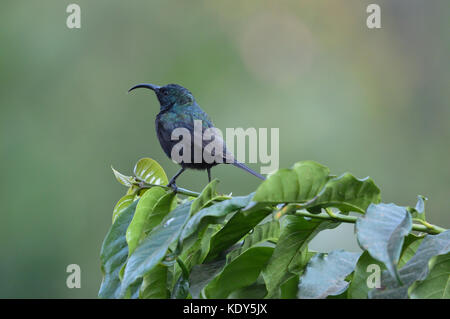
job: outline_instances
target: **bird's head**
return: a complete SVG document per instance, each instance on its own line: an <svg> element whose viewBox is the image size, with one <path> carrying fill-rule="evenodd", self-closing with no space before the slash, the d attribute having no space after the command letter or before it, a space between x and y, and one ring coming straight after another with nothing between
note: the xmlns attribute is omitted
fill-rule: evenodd
<svg viewBox="0 0 450 319"><path fill-rule="evenodd" d="M160 103L161 109L166 109L176 105L180 106L185 105L191 104L195 102L195 100L191 92L185 88L179 85L175 84L170 84L163 86L159 86L152 84L146 84L144 83L133 86L128 92L138 88L146 88L154 91Z"/></svg>

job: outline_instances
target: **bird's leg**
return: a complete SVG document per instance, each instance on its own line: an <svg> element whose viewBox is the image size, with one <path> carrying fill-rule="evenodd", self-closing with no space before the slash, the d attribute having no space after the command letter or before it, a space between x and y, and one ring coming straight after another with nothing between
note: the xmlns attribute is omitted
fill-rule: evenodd
<svg viewBox="0 0 450 319"><path fill-rule="evenodd" d="M211 168L207 168L208 177L208 181L210 184L211 180Z"/></svg>
<svg viewBox="0 0 450 319"><path fill-rule="evenodd" d="M182 167L171 179L168 184L167 187L171 187L175 192L177 191L176 180L184 171L186 169Z"/></svg>

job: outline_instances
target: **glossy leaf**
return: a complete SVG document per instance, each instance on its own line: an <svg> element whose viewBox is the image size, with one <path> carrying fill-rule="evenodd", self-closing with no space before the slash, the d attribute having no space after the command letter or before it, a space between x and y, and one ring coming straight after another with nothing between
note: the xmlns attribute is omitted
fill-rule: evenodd
<svg viewBox="0 0 450 319"><path fill-rule="evenodd" d="M171 299L187 299L189 295L189 281L184 276L180 276L177 281L174 287L172 292Z"/></svg>
<svg viewBox="0 0 450 319"><path fill-rule="evenodd" d="M264 283L263 282L261 283L257 280L256 282L250 285L233 291L228 297L228 299L263 299L267 293L267 291Z"/></svg>
<svg viewBox="0 0 450 319"><path fill-rule="evenodd" d="M214 197L217 195L216 190L217 184L220 182L216 179L214 179L204 188L200 194L192 203L191 208L191 213L189 214L193 215L199 211L203 208L209 205Z"/></svg>
<svg viewBox="0 0 450 319"><path fill-rule="evenodd" d="M280 235L280 226L279 221L275 220L276 221L267 222L263 224L257 226L253 229L252 233L245 237L244 241L240 248L237 249L230 252L227 257L228 261L229 262L233 260L250 248L258 244L271 240L276 242Z"/></svg>
<svg viewBox="0 0 450 319"><path fill-rule="evenodd" d="M138 192L140 188L136 185L131 185L133 186L129 187L126 193L126 195L139 195ZM146 191L145 190L145 189L141 189L140 192Z"/></svg>
<svg viewBox="0 0 450 319"><path fill-rule="evenodd" d="M306 245L305 247L300 250L298 250L290 264L289 263L288 269L289 273L295 274L299 276L302 275L307 265L311 258L317 254L318 253L314 251L310 251Z"/></svg>
<svg viewBox="0 0 450 319"><path fill-rule="evenodd" d="M144 240L139 245L134 252L129 258L125 270L120 293L123 295L128 287L138 279L141 278L156 266L164 257L170 244L171 244L177 240L189 216L191 202L187 202L179 206L167 215L164 219L161 224L154 228Z"/></svg>
<svg viewBox="0 0 450 319"><path fill-rule="evenodd" d="M299 280L299 276L297 275L293 275L283 283L280 287L281 295L280 294L280 299L297 299L298 289Z"/></svg>
<svg viewBox="0 0 450 319"><path fill-rule="evenodd" d="M386 268L383 263L376 260L366 251L360 256L358 261L351 281L348 290L348 299L368 299L368 293L370 290L368 283L369 282L374 285L378 283L376 282L378 273L374 273L380 270L379 276L381 275L381 271L385 270Z"/></svg>
<svg viewBox="0 0 450 319"><path fill-rule="evenodd" d="M393 204L373 204L369 206L365 215L358 218L355 226L357 235L358 242L361 248L368 251L373 258L385 264L387 269L393 277L399 280L397 266L405 236L412 230L412 221L411 216L408 212L405 207L397 206Z"/></svg>
<svg viewBox="0 0 450 319"><path fill-rule="evenodd" d="M174 299L184 299L188 298L189 294L189 272L186 266L183 261L179 258L176 259L177 263L181 269L182 271L181 276L180 276L175 284L174 289L173 287L171 298Z"/></svg>
<svg viewBox="0 0 450 319"><path fill-rule="evenodd" d="M149 272L144 276L141 288L139 294L139 299L165 299L169 297L169 292L167 288L167 284L168 268L164 265L158 264Z"/></svg>
<svg viewBox="0 0 450 319"><path fill-rule="evenodd" d="M420 299L450 299L450 253L435 257L432 260L430 268L431 269L429 274L425 280L415 283L411 288L409 293L411 298L415 299L419 298Z"/></svg>
<svg viewBox="0 0 450 319"><path fill-rule="evenodd" d="M250 201L253 195L253 193L247 196L237 197L221 202L209 207L204 208L194 215L189 220L184 228L180 238L180 243L191 237L208 225L220 223L228 214L238 210L246 206Z"/></svg>
<svg viewBox="0 0 450 319"><path fill-rule="evenodd" d="M158 187L154 187L145 192L141 198L136 208L136 211L130 224L126 232L126 237L128 245L130 255L133 253L139 242L144 232L145 226L152 211L154 206L160 198L166 194L166 191L163 189Z"/></svg>
<svg viewBox="0 0 450 319"><path fill-rule="evenodd" d="M263 276L266 283L269 298L277 296L280 285L292 275L289 271L289 267L291 263L296 261L296 256L306 249L309 241L322 230L336 227L339 223L326 221L308 220L300 216L290 215L283 219L282 224L281 233L276 246L272 257L263 271Z"/></svg>
<svg viewBox="0 0 450 319"><path fill-rule="evenodd" d="M354 269L358 260L360 253L347 252L342 250L336 250L338 251L333 251L328 254L320 253L311 258L304 273L300 279L298 295L298 298L305 299L322 299L328 296L334 296L339 295L347 289L348 285L345 279Z"/></svg>
<svg viewBox="0 0 450 319"><path fill-rule="evenodd" d="M144 232L148 232L161 223L161 222L168 213L173 210L177 207L177 197L175 192L171 192L166 194L165 194L159 198L150 213L146 221L145 225Z"/></svg>
<svg viewBox="0 0 450 319"><path fill-rule="evenodd" d="M261 271L273 253L273 248L269 247L254 247L249 249L242 254L230 263L226 265L222 272L209 283L204 289L204 294L206 298L218 298L220 299L227 298L230 293L237 290L250 285L256 281Z"/></svg>
<svg viewBox="0 0 450 319"><path fill-rule="evenodd" d="M316 212L321 212L317 208L335 207L344 212L354 211L355 212L364 213L369 205L372 203L380 203L380 191L371 178L359 179L348 173L346 173L338 177L329 180L320 192L306 207L311 208L316 208Z"/></svg>
<svg viewBox="0 0 450 319"><path fill-rule="evenodd" d="M206 260L210 261L217 257L221 253L237 242L251 230L272 211L268 209L257 209L250 212L245 212L239 211L235 213L219 232L216 233L211 239L211 245L209 253Z"/></svg>
<svg viewBox="0 0 450 319"><path fill-rule="evenodd" d="M123 185L129 187L131 187L134 181L134 178L131 176L127 176L121 173L116 170L111 166L111 168L117 181Z"/></svg>
<svg viewBox="0 0 450 319"><path fill-rule="evenodd" d="M198 239L190 245L185 245L182 250L178 255L180 260L182 260L187 272L189 273L195 265L202 264L205 260L205 258L209 251L210 243L211 236L217 231L215 226L210 226L201 232ZM174 272L174 277L177 278L182 274L182 268L181 270L178 264ZM187 278L190 276L185 274L184 277Z"/></svg>
<svg viewBox="0 0 450 319"><path fill-rule="evenodd" d="M405 237L405 238L400 258L398 263L398 267L399 269L405 265L415 254L422 241L424 237L422 236L418 236L411 233Z"/></svg>
<svg viewBox="0 0 450 319"><path fill-rule="evenodd" d="M117 202L113 210L112 221L112 223L114 223L118 216L128 207L133 203L135 196L133 195L125 195Z"/></svg>
<svg viewBox="0 0 450 319"><path fill-rule="evenodd" d="M164 185L168 184L168 180L165 172L161 166L154 160L150 158L141 158L136 164L134 169L134 173L136 177L140 180L144 181L149 184Z"/></svg>
<svg viewBox="0 0 450 319"><path fill-rule="evenodd" d="M101 267L103 274L103 278L99 293L99 298L117 298L121 283L119 277L119 273L121 269L126 262L128 254L128 248L125 236L127 227L131 221L136 208L137 200L128 207L119 215L107 234L102 245L100 256L101 262Z"/></svg>
<svg viewBox="0 0 450 319"><path fill-rule="evenodd" d="M428 276L430 260L435 256L443 255L450 252L450 229L437 235L427 235L423 240L416 253L399 271L399 275L401 279L401 285L385 272L382 273L381 282L381 288L372 290L368 293L370 298L377 298L400 299L408 297L408 289L415 281L423 281Z"/></svg>
<svg viewBox="0 0 450 319"><path fill-rule="evenodd" d="M268 177L258 188L253 199L256 202L279 203L287 203L304 202L313 198L323 187L329 179L329 169L321 164L311 161L304 161L296 163L291 169L280 169Z"/></svg>
<svg viewBox="0 0 450 319"><path fill-rule="evenodd" d="M213 262L201 264L202 265L195 265L191 270L189 279L190 285L189 290L190 288L190 293L194 299L199 298L202 291L205 286L215 277L221 272L224 267L226 263L225 258L218 260Z"/></svg>
<svg viewBox="0 0 450 319"><path fill-rule="evenodd" d="M139 280L138 280L130 286L127 290L126 295L122 298L125 299L137 299L139 298L139 294L140 288L142 284L142 279L141 279Z"/></svg>

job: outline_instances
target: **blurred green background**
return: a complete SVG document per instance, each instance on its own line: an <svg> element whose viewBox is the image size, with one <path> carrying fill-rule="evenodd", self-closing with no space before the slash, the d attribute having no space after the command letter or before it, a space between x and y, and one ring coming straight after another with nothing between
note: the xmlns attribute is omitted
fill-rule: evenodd
<svg viewBox="0 0 450 319"><path fill-rule="evenodd" d="M127 95L126 90L136 83L147 82L158 84L177 83L189 88L220 129L235 127L280 128L280 167L289 167L296 161L310 159L328 165L336 175L349 171L360 177L370 175L381 188L383 201L414 206L417 194L428 195L427 214L432 223L450 228L450 103L450 2L446 0L306 1L217 0L165 1L73 1L81 6L81 29L68 29L66 8L72 1L15 1L3 1L0 16L0 162L1 166L0 259L0 298L96 298L101 279L99 253L102 241L111 223L112 208L125 190L113 177L110 166L129 174L140 157L152 157L162 164L170 177L179 168L166 158L158 143L154 129L154 118L158 111L158 103L152 93L143 90ZM221 179L220 192L246 194L254 190L259 180L229 165L213 169L213 175ZM358 250L351 224L323 233L312 243L313 248L324 251L339 248ZM382 10L382 29L372 31L365 26L368 3L378 3ZM207 180L206 173L188 172L180 178L178 185L199 191ZM81 289L66 288L66 266L73 263L81 265Z"/></svg>

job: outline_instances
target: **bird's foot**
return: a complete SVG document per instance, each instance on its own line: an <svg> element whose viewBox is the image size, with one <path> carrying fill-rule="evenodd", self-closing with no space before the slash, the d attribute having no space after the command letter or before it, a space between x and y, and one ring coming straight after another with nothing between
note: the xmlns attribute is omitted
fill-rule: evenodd
<svg viewBox="0 0 450 319"><path fill-rule="evenodd" d="M174 183L176 182L171 182L173 183L169 183L169 184L165 186L172 188L173 192L177 193L176 192L178 191L178 188L176 184Z"/></svg>

